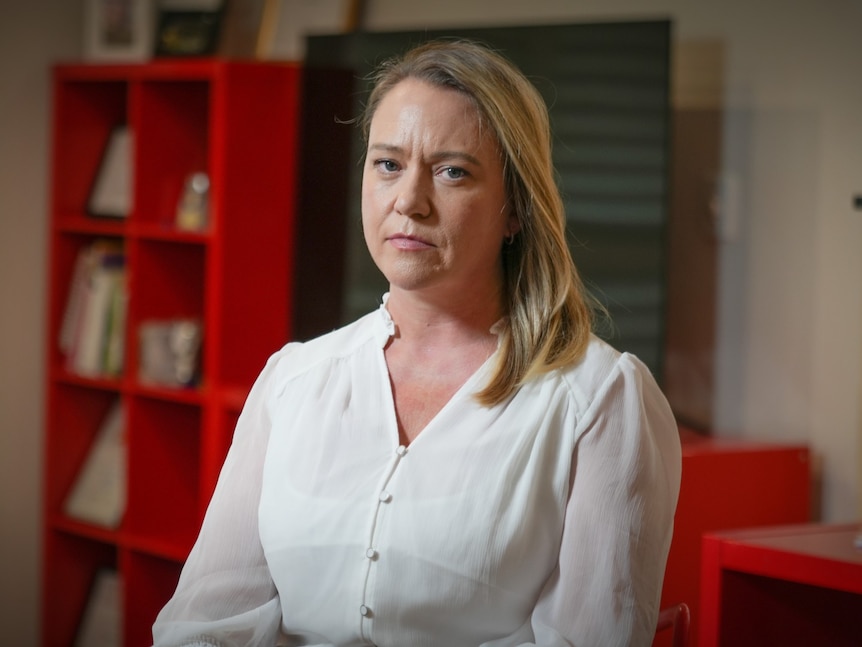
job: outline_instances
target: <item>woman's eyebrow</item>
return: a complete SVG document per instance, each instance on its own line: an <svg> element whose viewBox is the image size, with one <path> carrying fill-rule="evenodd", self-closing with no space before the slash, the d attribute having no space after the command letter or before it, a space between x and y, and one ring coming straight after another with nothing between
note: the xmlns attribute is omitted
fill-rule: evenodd
<svg viewBox="0 0 862 647"><path fill-rule="evenodd" d="M468 153L459 151L443 151L435 152L430 157L434 161L448 159L462 160L476 166L481 166L481 163L478 158Z"/></svg>
<svg viewBox="0 0 862 647"><path fill-rule="evenodd" d="M395 145L379 143L369 145L369 151L376 151L394 153L403 153L403 149L399 146Z"/></svg>
<svg viewBox="0 0 862 647"><path fill-rule="evenodd" d="M430 160L435 161L446 159L462 160L467 162L476 166L481 166L479 159L469 153L458 151L443 150L432 153L429 157ZM404 149L398 145L381 143L374 143L369 146L369 151L389 153L403 154Z"/></svg>

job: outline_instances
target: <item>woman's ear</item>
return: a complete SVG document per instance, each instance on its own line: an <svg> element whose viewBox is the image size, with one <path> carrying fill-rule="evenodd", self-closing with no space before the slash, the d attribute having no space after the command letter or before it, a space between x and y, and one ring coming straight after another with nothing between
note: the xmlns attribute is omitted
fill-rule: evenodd
<svg viewBox="0 0 862 647"><path fill-rule="evenodd" d="M520 222L516 215L510 213L507 221L506 238L509 239L513 238L516 234L520 232L521 228Z"/></svg>

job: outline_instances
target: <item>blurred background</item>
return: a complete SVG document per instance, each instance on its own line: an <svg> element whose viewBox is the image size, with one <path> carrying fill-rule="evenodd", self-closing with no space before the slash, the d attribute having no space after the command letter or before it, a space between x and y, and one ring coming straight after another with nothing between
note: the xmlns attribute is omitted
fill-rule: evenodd
<svg viewBox="0 0 862 647"><path fill-rule="evenodd" d="M470 0L370 0L366 2L283 0L279 2L237 2L232 10L248 16L255 43L235 41L231 55L325 63L353 63L361 74L374 54L425 32L453 33L494 28L530 54L536 34L512 29L644 22L660 25L667 43L663 76L666 105L653 109L661 152L636 173L644 194L657 196L661 225L649 258L632 273L642 284L621 291L650 306L640 314L629 304L616 313L623 338L634 318L651 331L653 345L636 347L659 375L681 421L707 435L804 443L812 447L817 484L814 518L838 522L860 518L860 467L862 463L862 101L862 39L858 37L862 6L857 0L726 0L720 4L697 0ZM4 0L0 6L0 620L6 645L35 646L38 634L39 565L47 262L51 64L111 57L93 43L93 0ZM363 306L350 301L362 288L363 260L347 251L343 317ZM563 60L562 51L543 76L541 56L534 63L540 89L558 92L557 81L547 81ZM584 162L575 160L570 193L578 196L583 181ZM576 227L576 236L586 248L606 234ZM162 5L193 5L176 0L172 3L138 2L151 17ZM151 56L154 25L134 56ZM265 34L260 33L261 11L278 9ZM628 298L603 288L612 305ZM384 31L401 33L397 40L379 35ZM620 253L627 262L638 257L629 250Z"/></svg>

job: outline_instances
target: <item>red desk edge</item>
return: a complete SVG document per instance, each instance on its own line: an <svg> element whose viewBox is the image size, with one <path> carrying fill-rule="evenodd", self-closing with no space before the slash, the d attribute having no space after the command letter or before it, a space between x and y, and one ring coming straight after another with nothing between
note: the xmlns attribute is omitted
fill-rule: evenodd
<svg viewBox="0 0 862 647"><path fill-rule="evenodd" d="M728 570L842 591L862 595L862 550L854 548L854 539L862 530L862 523L832 524L816 523L704 533L702 545L701 614L699 641L700 647L711 647L717 643L721 609L721 573Z"/></svg>

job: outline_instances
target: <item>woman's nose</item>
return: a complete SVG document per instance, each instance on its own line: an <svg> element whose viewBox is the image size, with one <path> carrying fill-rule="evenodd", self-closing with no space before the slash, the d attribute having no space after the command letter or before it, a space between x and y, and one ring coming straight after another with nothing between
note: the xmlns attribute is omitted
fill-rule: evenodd
<svg viewBox="0 0 862 647"><path fill-rule="evenodd" d="M416 170L403 174L397 187L398 193L396 197L394 208L398 214L409 217L426 218L431 214L431 202L426 178Z"/></svg>

